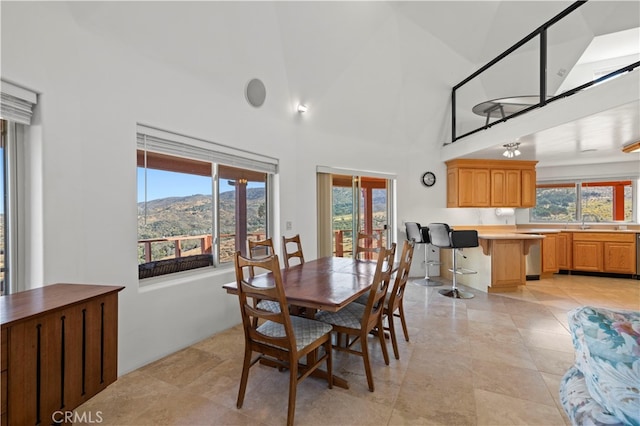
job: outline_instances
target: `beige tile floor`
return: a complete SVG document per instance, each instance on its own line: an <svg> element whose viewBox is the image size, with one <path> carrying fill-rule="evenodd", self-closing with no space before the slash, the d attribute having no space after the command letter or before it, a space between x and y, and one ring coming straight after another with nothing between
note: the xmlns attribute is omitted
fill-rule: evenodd
<svg viewBox="0 0 640 426"><path fill-rule="evenodd" d="M378 342L373 336L369 340L376 390L369 393L361 359L339 352L334 357L334 372L350 381L350 389L327 388L325 381L306 379L297 388L296 423L300 425L561 425L570 424L559 403L558 388L562 376L574 361L573 348L567 327L566 312L573 308L584 305L640 310L640 284L639 280L557 275L553 278L527 282L526 288L512 294L486 294L471 290L477 296L468 300L454 300L437 294L438 287L425 287L410 283L405 296L405 309L409 325L410 342L400 341L400 360L391 359L389 367L384 364ZM235 405L242 364L243 342L242 330L237 326L121 377L112 385L79 408L78 412L100 413L103 425L279 425L286 424L288 373L257 365L252 368L243 409L237 409Z"/></svg>

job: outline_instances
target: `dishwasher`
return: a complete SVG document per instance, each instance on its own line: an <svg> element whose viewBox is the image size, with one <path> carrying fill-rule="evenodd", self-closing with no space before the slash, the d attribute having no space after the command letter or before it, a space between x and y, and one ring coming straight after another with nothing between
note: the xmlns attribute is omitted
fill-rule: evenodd
<svg viewBox="0 0 640 426"><path fill-rule="evenodd" d="M532 244L529 249L529 253L526 257L526 280L530 281L533 280L539 280L541 273L541 241L536 244Z"/></svg>

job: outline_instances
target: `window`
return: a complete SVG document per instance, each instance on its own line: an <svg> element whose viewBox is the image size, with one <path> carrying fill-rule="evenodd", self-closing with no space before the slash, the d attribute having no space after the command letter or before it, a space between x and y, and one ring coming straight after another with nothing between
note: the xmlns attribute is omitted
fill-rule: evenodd
<svg viewBox="0 0 640 426"><path fill-rule="evenodd" d="M271 176L276 172L277 162L273 159L244 152L225 146L139 126L137 158L138 174L138 251L139 279L204 267L216 267L232 263L236 251L246 252L247 239L259 240L269 236L271 209L269 200ZM160 132L163 138L155 136Z"/></svg>
<svg viewBox="0 0 640 426"><path fill-rule="evenodd" d="M537 185L536 194L536 206L530 210L530 221L549 222L606 222L621 221L630 222L634 220L633 203L633 182L629 180L618 180L616 181L572 182Z"/></svg>
<svg viewBox="0 0 640 426"><path fill-rule="evenodd" d="M28 191L29 186L25 177L25 172L28 161L28 135L34 108L37 102L37 96L34 92L1 80L0 85L0 227L0 295L9 294L27 289L25 279L17 279L26 272L27 265L31 256L23 254L27 245L21 240L28 225L28 219L25 219L25 198L21 191ZM21 245L23 252L19 256L18 249Z"/></svg>

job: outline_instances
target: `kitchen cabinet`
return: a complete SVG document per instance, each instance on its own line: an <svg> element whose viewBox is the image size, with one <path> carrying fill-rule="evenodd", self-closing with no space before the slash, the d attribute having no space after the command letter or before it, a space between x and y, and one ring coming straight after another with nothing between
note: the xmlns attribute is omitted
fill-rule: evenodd
<svg viewBox="0 0 640 426"><path fill-rule="evenodd" d="M562 232L557 234L556 238L557 240L557 265L559 270L572 270L572 233Z"/></svg>
<svg viewBox="0 0 640 426"><path fill-rule="evenodd" d="M118 292L124 287L74 284L55 284L36 289L0 297L2 380L2 425L35 424L52 424L54 411L71 411L105 388L117 379Z"/></svg>
<svg viewBox="0 0 640 426"><path fill-rule="evenodd" d="M635 234L631 233L599 232L574 232L572 237L573 241L572 245L573 249L572 251L573 263L572 270L626 274L635 274L636 253L635 248Z"/></svg>
<svg viewBox="0 0 640 426"><path fill-rule="evenodd" d="M484 169L462 168L460 169L448 170L447 177L447 207L490 207L490 186L489 188L490 177L489 170Z"/></svg>
<svg viewBox="0 0 640 426"><path fill-rule="evenodd" d="M446 162L447 166L447 207L531 207L535 205L535 169L536 161L500 160L479 160L459 159Z"/></svg>
<svg viewBox="0 0 640 426"><path fill-rule="evenodd" d="M546 237L541 242L541 274L544 276L549 276L559 271L558 260L558 233L542 233Z"/></svg>
<svg viewBox="0 0 640 426"><path fill-rule="evenodd" d="M503 207L516 206L521 204L522 185L521 182L521 170L503 169L491 169L491 178L490 182L491 186L491 206L498 207Z"/></svg>

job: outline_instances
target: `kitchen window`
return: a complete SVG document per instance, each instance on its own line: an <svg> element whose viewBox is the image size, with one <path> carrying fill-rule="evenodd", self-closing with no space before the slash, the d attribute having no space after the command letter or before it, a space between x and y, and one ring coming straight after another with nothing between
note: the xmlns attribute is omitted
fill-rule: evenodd
<svg viewBox="0 0 640 426"><path fill-rule="evenodd" d="M634 180L608 180L606 181L581 181L541 184L536 185L536 206L530 210L530 221L535 222L563 222L567 223L576 222L594 223L603 222L631 222L636 218L633 205L633 198Z"/></svg>
<svg viewBox="0 0 640 426"><path fill-rule="evenodd" d="M272 178L277 170L277 160L214 143L139 125L138 134L137 165L138 197L138 249L137 254L139 278L144 279L193 269L218 267L232 264L235 251L246 252L246 239L260 240L268 237L272 219L271 186Z"/></svg>

